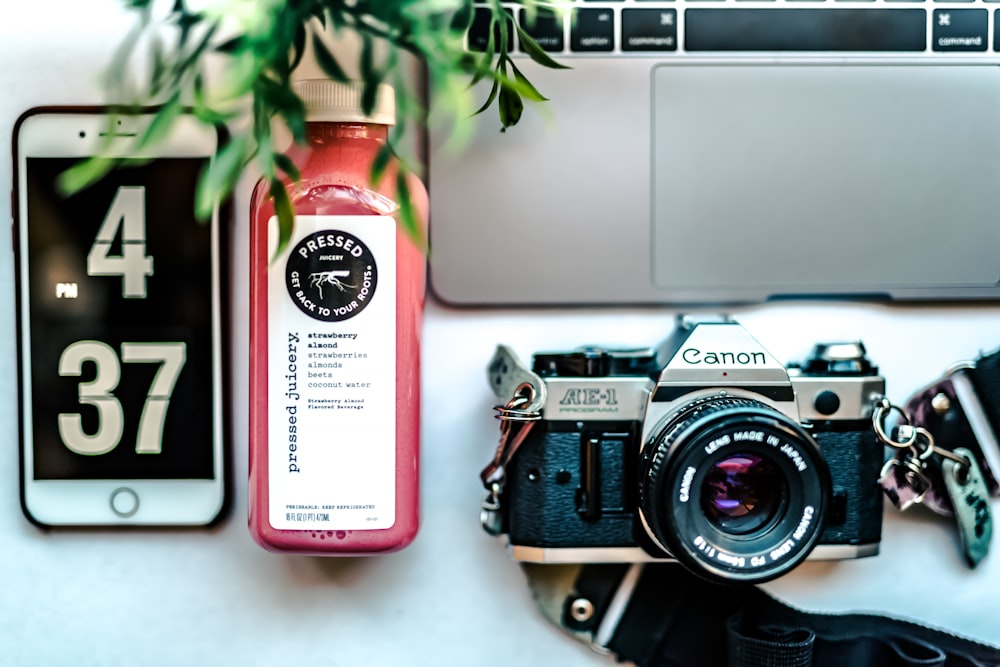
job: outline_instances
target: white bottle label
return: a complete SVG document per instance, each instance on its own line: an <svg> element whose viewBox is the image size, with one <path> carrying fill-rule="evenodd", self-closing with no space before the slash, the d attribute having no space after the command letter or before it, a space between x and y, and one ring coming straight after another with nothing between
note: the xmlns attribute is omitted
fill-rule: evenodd
<svg viewBox="0 0 1000 667"><path fill-rule="evenodd" d="M392 528L395 521L396 357L396 220L387 216L296 216L293 235L286 249L272 261L268 271L268 414L269 522L274 529L330 531ZM278 244L277 218L269 221L269 258Z"/></svg>

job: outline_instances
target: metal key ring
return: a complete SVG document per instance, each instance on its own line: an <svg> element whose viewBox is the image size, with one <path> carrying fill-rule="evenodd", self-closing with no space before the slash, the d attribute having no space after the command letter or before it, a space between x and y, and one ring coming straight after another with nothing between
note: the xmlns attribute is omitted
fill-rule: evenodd
<svg viewBox="0 0 1000 667"><path fill-rule="evenodd" d="M515 390L514 395L504 406L496 405L493 408L496 413L495 418L503 421L534 421L540 420L542 414L537 411L519 409L523 406L531 405L535 398L535 389L530 383L521 383Z"/></svg>
<svg viewBox="0 0 1000 667"><path fill-rule="evenodd" d="M874 430L879 439L884 443L896 449L908 449L914 447L917 441L919 429L914 429L909 437L904 441L895 441L885 432L884 423L886 419L893 411L898 412L903 419L904 424L909 424L909 416L906 411L898 406L894 405L886 398L882 398L875 410L872 420Z"/></svg>
<svg viewBox="0 0 1000 667"><path fill-rule="evenodd" d="M922 439L922 446L915 446L915 450L918 450L917 458L923 461L927 460L936 453L941 454L946 451L935 446L935 442L931 433L925 427L915 427L914 434L916 441Z"/></svg>
<svg viewBox="0 0 1000 667"><path fill-rule="evenodd" d="M924 445L923 450L917 456L921 461L925 461L935 454L958 463L963 469L967 470L971 464L967 457L940 446L936 446L933 436L925 427L916 427L914 431L917 438L923 437ZM919 447L914 448L919 450Z"/></svg>

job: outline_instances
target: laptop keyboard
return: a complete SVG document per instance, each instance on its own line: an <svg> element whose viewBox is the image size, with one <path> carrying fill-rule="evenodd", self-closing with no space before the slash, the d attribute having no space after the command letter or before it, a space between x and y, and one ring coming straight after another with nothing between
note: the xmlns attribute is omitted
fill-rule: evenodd
<svg viewBox="0 0 1000 667"><path fill-rule="evenodd" d="M1000 0L581 0L562 4L557 12L539 5L534 22L529 22L526 9L515 4L505 5L512 16L545 51L557 56L631 55L662 56L685 53L694 55L737 52L818 53L945 54L984 55L1000 52L1000 32L992 28L1000 19ZM477 8L468 36L469 49L484 52L488 43L491 13L484 7Z"/></svg>

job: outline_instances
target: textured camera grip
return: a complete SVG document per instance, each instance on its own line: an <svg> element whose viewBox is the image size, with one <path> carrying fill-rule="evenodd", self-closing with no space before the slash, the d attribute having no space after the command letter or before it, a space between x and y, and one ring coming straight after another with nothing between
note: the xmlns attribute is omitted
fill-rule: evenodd
<svg viewBox="0 0 1000 667"><path fill-rule="evenodd" d="M879 542L881 538L883 494L878 484L878 480L883 460L883 448L867 425L858 423L858 430L822 431L815 434L815 438L829 467L833 485L834 501L827 517L827 523L820 544L867 544Z"/></svg>
<svg viewBox="0 0 1000 667"><path fill-rule="evenodd" d="M589 519L580 510L580 491L586 486L582 477L581 454L583 433L576 431L557 431L550 429L551 423L541 422L524 443L509 465L505 501L510 540L513 545L551 548L635 546L634 508L628 507L623 511L603 513L598 519ZM604 439L608 446L602 448L599 490L602 496L620 496L633 483L628 475L628 461L636 457L635 438ZM609 504L623 504L620 500Z"/></svg>

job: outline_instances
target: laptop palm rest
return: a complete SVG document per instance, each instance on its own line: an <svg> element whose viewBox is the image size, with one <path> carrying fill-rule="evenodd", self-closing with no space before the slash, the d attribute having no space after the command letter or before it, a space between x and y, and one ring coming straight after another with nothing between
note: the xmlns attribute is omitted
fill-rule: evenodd
<svg viewBox="0 0 1000 667"><path fill-rule="evenodd" d="M740 66L657 66L653 71L652 261L654 285L661 289L726 294L735 288L768 297L790 293L880 293L994 286L1000 278L1000 228L996 194L1000 189L1000 133L996 119L1000 106L1000 68L977 66L746 65Z"/></svg>

